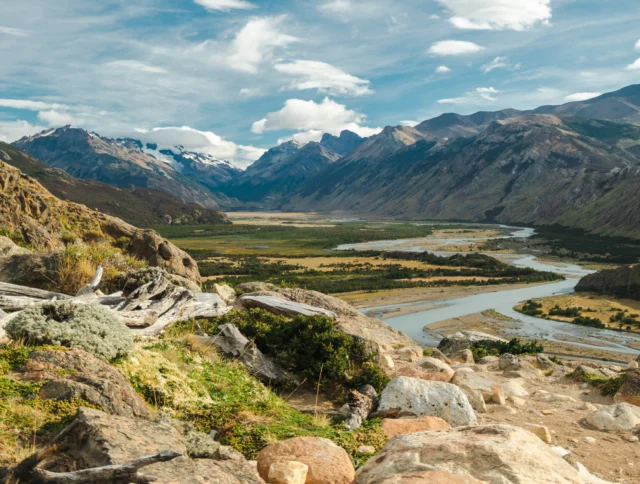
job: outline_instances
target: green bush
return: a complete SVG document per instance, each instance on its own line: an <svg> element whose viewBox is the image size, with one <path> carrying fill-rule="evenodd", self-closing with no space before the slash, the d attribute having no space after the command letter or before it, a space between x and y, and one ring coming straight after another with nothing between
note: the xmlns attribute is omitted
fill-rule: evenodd
<svg viewBox="0 0 640 484"><path fill-rule="evenodd" d="M133 338L130 330L119 319L115 314L105 307L95 304L75 304L69 301L61 301L30 307L22 311L6 325L6 330L10 337L15 340L24 339L28 345L44 345L49 344L83 349L105 360L111 360L129 353L133 346Z"/></svg>
<svg viewBox="0 0 640 484"><path fill-rule="evenodd" d="M532 300L528 300L519 311L524 314L535 317L543 315L542 307L544 306L540 303L536 302Z"/></svg>
<svg viewBox="0 0 640 484"><path fill-rule="evenodd" d="M226 324L233 324L264 353L285 369L312 382L321 381L321 384L335 384L339 386L354 387L369 382L378 392L382 390L388 381L376 363L378 355L369 349L364 341L340 331L335 321L323 316L300 316L290 319L258 309L254 309L248 312L235 311L209 321L197 321L202 329L210 335L216 335L219 327ZM174 325L169 332L170 336L193 331L196 321L186 321ZM373 381L365 381L368 376Z"/></svg>
<svg viewBox="0 0 640 484"><path fill-rule="evenodd" d="M536 354L544 352L544 347L535 340L523 344L518 338L514 338L508 342L489 342L481 341L473 344L471 348L475 361L486 356L500 356L504 354L520 355L521 354Z"/></svg>

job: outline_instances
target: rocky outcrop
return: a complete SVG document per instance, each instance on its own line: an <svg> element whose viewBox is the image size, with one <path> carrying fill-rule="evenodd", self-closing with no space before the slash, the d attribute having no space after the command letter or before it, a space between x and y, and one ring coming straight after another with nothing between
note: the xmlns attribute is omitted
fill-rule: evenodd
<svg viewBox="0 0 640 484"><path fill-rule="evenodd" d="M640 300L640 264L633 266L626 266L613 269L607 269L591 274L584 276L579 282L575 289L578 292L590 292L624 298Z"/></svg>
<svg viewBox="0 0 640 484"><path fill-rule="evenodd" d="M548 484L587 483L578 471L533 434L520 428L506 425L488 425L475 427L465 427L439 432L423 432L395 437L373 458L366 463L357 473L356 484L375 484L409 482L432 482L409 479L424 472L446 472L457 476L448 482L474 482L536 484L543 481Z"/></svg>
<svg viewBox="0 0 640 484"><path fill-rule="evenodd" d="M25 248L19 246L6 236L0 236L0 257L10 257L16 255L20 255L31 254L31 251Z"/></svg>
<svg viewBox="0 0 640 484"><path fill-rule="evenodd" d="M74 398L79 398L100 408L110 414L128 417L150 418L150 414L145 404L121 371L81 349L70 349L62 351L46 350L30 352L26 363L19 371L20 379L26 381L44 382L39 395L43 399L68 400Z"/></svg>
<svg viewBox="0 0 640 484"><path fill-rule="evenodd" d="M238 453L225 454L217 453L218 459L190 459L182 435L170 423L157 423L117 416L111 416L97 410L82 408L70 426L71 428L56 446L65 454L55 454L46 466L50 470L61 471L90 468L100 466L124 463L143 456L162 451L177 451L181 456L168 462L154 464L145 469L145 473L156 477L158 482L165 484L203 484L207 482L213 482L221 484L265 484L254 468ZM231 460L223 459L231 456Z"/></svg>
<svg viewBox="0 0 640 484"><path fill-rule="evenodd" d="M603 407L589 415L585 419L586 423L600 430L609 431L620 431L633 429L640 424L640 407L626 403L619 403L614 405Z"/></svg>
<svg viewBox="0 0 640 484"><path fill-rule="evenodd" d="M240 297L239 302L245 307L249 309L256 308L264 309L272 313L289 317L301 316L314 316L318 315L335 319L335 313L310 305L288 301L280 298L269 296L254 296L248 295Z"/></svg>
<svg viewBox="0 0 640 484"><path fill-rule="evenodd" d="M152 230L141 230L119 219L90 209L82 205L59 200L33 179L25 176L18 170L0 161L0 227L34 248L57 250L63 249L69 240L91 242L100 240L123 247L128 254L145 261L151 265L163 268L170 273L182 276L198 284L201 280L196 262L186 253ZM31 256L17 254L3 261L3 266L8 267L20 260L15 258ZM7 275L3 273L3 281L12 282Z"/></svg>
<svg viewBox="0 0 640 484"><path fill-rule="evenodd" d="M482 343L486 344L487 348L490 348L498 342L502 342L506 343L507 341L498 337L484 333L471 331L464 331L456 333L445 338L438 344L438 349L448 356L463 350L470 349L475 343Z"/></svg>
<svg viewBox="0 0 640 484"><path fill-rule="evenodd" d="M640 407L640 370L638 368L627 371L623 378L623 384L614 397L616 402L625 402Z"/></svg>
<svg viewBox="0 0 640 484"><path fill-rule="evenodd" d="M299 462L308 466L308 471L305 484L351 484L355 476L354 468L346 451L328 439L313 437L297 437L272 444L261 451L258 456L258 472L266 480L269 476L269 471L272 465L277 462L287 462L292 461Z"/></svg>
<svg viewBox="0 0 640 484"><path fill-rule="evenodd" d="M468 400L467 396L455 385L436 381L426 381L415 378L405 377L399 377L392 380L383 391L380 397L378 412L381 416L391 415L398 416L433 416L441 418L454 427L475 424L477 420L475 413Z"/></svg>

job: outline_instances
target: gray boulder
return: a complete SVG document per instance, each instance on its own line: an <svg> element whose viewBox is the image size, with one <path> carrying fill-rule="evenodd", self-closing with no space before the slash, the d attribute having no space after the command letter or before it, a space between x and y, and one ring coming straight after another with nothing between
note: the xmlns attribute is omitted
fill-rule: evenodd
<svg viewBox="0 0 640 484"><path fill-rule="evenodd" d="M507 341L498 337L484 333L471 331L464 331L456 333L445 338L439 343L438 348L441 351L446 355L452 354L462 350L469 349L476 343L484 342L488 348L495 346L498 342L502 342L506 343Z"/></svg>
<svg viewBox="0 0 640 484"><path fill-rule="evenodd" d="M602 407L586 417L585 421L592 426L599 430L608 431L621 431L634 429L638 425L640 425L640 407L626 403L619 403L614 405Z"/></svg>

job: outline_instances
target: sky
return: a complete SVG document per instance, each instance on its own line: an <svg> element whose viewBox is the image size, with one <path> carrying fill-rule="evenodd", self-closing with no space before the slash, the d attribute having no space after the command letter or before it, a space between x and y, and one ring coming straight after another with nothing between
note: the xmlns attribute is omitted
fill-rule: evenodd
<svg viewBox="0 0 640 484"><path fill-rule="evenodd" d="M325 132L336 134L346 128L368 137L388 125L412 125L445 112L468 114L479 110L524 109L585 99L640 82L640 2L636 0L371 0L0 0L0 141L14 141L23 136L69 124L112 137L129 136L162 144L179 144L246 167L270 147L287 140L316 141Z"/></svg>

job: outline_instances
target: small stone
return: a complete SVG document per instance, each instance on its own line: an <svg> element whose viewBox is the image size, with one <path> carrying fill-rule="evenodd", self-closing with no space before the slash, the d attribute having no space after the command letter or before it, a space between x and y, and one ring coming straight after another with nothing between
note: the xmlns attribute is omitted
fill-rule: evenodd
<svg viewBox="0 0 640 484"><path fill-rule="evenodd" d="M628 365L627 364L627 369L631 370L634 369L638 369L639 367L639 365L637 361L630 361Z"/></svg>
<svg viewBox="0 0 640 484"><path fill-rule="evenodd" d="M550 433L548 427L540 425L531 424L527 424L526 427L529 430L541 439L544 443L552 443L552 438Z"/></svg>
<svg viewBox="0 0 640 484"><path fill-rule="evenodd" d="M513 396L509 396L509 400L513 405L514 407L518 408L522 408L526 406L526 401L523 399L519 397Z"/></svg>
<svg viewBox="0 0 640 484"><path fill-rule="evenodd" d="M363 454L373 454L375 453L375 449L373 446L363 445L358 447L357 452Z"/></svg>
<svg viewBox="0 0 640 484"><path fill-rule="evenodd" d="M596 443L596 439L592 437L585 437L584 440L585 443L590 444L594 444Z"/></svg>
<svg viewBox="0 0 640 484"><path fill-rule="evenodd" d="M268 478L270 484L305 484L309 467L302 463L295 461L279 461L271 464L269 469Z"/></svg>
<svg viewBox="0 0 640 484"><path fill-rule="evenodd" d="M628 441L631 442L638 442L639 438L636 436L632 436L630 437L629 437Z"/></svg>
<svg viewBox="0 0 640 484"><path fill-rule="evenodd" d="M550 409L544 409L540 412L544 415L550 415L554 413L554 411Z"/></svg>
<svg viewBox="0 0 640 484"><path fill-rule="evenodd" d="M395 364L392 357L391 356L387 354L383 354L380 358L380 363L383 369L390 370L394 369L395 368Z"/></svg>
<svg viewBox="0 0 640 484"><path fill-rule="evenodd" d="M597 409L597 407L591 403L590 402L586 402L579 408L582 410L586 410L591 412L595 412Z"/></svg>
<svg viewBox="0 0 640 484"><path fill-rule="evenodd" d="M491 387L492 393L492 402L499 405L503 406L506 405L506 401L504 391L502 387L500 386L493 386Z"/></svg>

